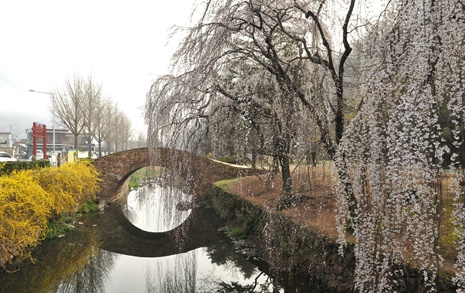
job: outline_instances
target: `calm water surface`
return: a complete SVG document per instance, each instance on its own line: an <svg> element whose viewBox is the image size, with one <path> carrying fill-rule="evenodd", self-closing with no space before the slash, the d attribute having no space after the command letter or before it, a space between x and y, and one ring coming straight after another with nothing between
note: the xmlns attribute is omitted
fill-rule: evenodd
<svg viewBox="0 0 465 293"><path fill-rule="evenodd" d="M249 261L242 255L234 251L228 238L217 230L223 225L211 209L203 208L188 209L184 203L190 201L190 196L177 190L166 189L159 186L146 186L130 193L122 207L115 206L101 214L83 218L77 223L78 229L64 237L46 242L34 252L35 265L27 260L18 272L0 276L0 292L202 292L236 292L241 288L247 287L249 292L274 292L285 292L264 273L267 269L264 264L256 261Z"/></svg>

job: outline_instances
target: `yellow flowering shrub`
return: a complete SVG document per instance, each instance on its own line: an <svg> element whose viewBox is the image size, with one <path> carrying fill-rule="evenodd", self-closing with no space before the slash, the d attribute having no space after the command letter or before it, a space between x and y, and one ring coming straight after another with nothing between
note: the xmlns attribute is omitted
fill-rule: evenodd
<svg viewBox="0 0 465 293"><path fill-rule="evenodd" d="M15 256L25 255L26 248L36 246L43 238L48 220L51 216L65 212L74 213L80 205L94 198L99 190L99 184L98 174L94 167L88 162L76 164L67 164L58 168L49 167L35 170L24 170L0 176L0 268Z"/></svg>
<svg viewBox="0 0 465 293"><path fill-rule="evenodd" d="M28 246L35 246L42 238L50 213L50 200L45 191L33 178L30 171L23 171L16 173L14 172L8 176L0 176L0 265L3 265L6 261L10 261L14 256L24 254Z"/></svg>
<svg viewBox="0 0 465 293"><path fill-rule="evenodd" d="M52 208L53 212L58 214L64 212L73 212L77 207L94 198L99 190L98 182L98 174L94 167L89 162L81 162L77 164L66 164L58 168L45 168L33 171L36 179L52 200Z"/></svg>
<svg viewBox="0 0 465 293"><path fill-rule="evenodd" d="M79 206L95 198L97 194L100 190L99 183L102 180L98 178L99 174L93 165L88 161L82 161L77 164L66 164L60 168L63 172L68 174L74 177L74 182L68 181L67 187L73 193L73 197L77 205Z"/></svg>

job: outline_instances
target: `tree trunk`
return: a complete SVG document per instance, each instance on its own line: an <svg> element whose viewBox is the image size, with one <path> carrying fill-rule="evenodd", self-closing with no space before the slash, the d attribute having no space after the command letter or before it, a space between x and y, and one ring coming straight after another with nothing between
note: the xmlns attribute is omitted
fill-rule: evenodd
<svg viewBox="0 0 465 293"><path fill-rule="evenodd" d="M98 143L99 153L98 157L101 158L102 157L101 146L102 141L99 140Z"/></svg>
<svg viewBox="0 0 465 293"><path fill-rule="evenodd" d="M327 152L330 157L335 163L336 169L338 173L338 177L340 182L343 186L344 193L349 206L349 210L350 220L351 221L350 226L353 228L356 223L357 219L357 214L358 202L355 196L352 184L350 180L349 169L348 170L346 159L344 154L340 153L339 159L336 154L335 148L329 139L323 139L323 144ZM337 126L338 124L336 122L336 130L343 131L343 116L342 114L339 118L339 123L342 123L341 125ZM342 131L341 136L339 139L342 139ZM338 119L335 120L338 121Z"/></svg>
<svg viewBox="0 0 465 293"><path fill-rule="evenodd" d="M335 118L335 123L336 141L337 146L340 142L342 138L344 129L344 115L342 109L343 108L339 108L336 113Z"/></svg>
<svg viewBox="0 0 465 293"><path fill-rule="evenodd" d="M78 135L80 134L75 133L74 136L74 149L77 150L78 148Z"/></svg>
<svg viewBox="0 0 465 293"><path fill-rule="evenodd" d="M277 140L277 146L276 144L277 154L277 158L281 168L282 181L283 187L283 192L282 197L278 206L278 210L286 209L292 206L293 202L292 179L292 175L290 169L291 160L290 157L291 147L291 143L292 139L290 135L286 134Z"/></svg>
<svg viewBox="0 0 465 293"><path fill-rule="evenodd" d="M278 205L278 210L280 210L288 208L292 205L293 198L292 185L292 178L290 168L290 161L289 156L285 155L281 155L280 157L279 155L279 162L281 167L281 171L283 188L283 192L282 197L279 204Z"/></svg>
<svg viewBox="0 0 465 293"><path fill-rule="evenodd" d="M344 106L344 98L343 77L344 79L343 72L343 68L340 74L339 79L335 81L336 91L336 96L337 102L336 100L337 106L336 104L335 119L335 131L336 145L340 145L339 144L343 136L344 128L344 114L343 110Z"/></svg>
<svg viewBox="0 0 465 293"><path fill-rule="evenodd" d="M256 162L257 154L255 149L253 149L251 155L252 155L251 162L252 165L252 169L256 169Z"/></svg>
<svg viewBox="0 0 465 293"><path fill-rule="evenodd" d="M350 227L355 229L358 219L357 214L358 202L355 196L355 192L354 192L352 184L350 180L349 170L347 164L344 154L340 154L341 158L336 158L335 163L339 178L340 184L342 184L344 188L344 193L346 197L348 204L350 220Z"/></svg>
<svg viewBox="0 0 465 293"><path fill-rule="evenodd" d="M288 198L292 196L292 179L290 169L290 162L289 157L283 155L280 159L281 168L283 184L283 193L284 197Z"/></svg>
<svg viewBox="0 0 465 293"><path fill-rule="evenodd" d="M91 137L88 137L87 145L88 149L88 158L90 159L92 156L92 148L91 150L92 145L91 141Z"/></svg>

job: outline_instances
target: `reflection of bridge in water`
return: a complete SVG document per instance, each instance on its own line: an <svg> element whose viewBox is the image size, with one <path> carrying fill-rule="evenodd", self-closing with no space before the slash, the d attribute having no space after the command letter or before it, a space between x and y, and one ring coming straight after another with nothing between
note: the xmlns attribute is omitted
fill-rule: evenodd
<svg viewBox="0 0 465 293"><path fill-rule="evenodd" d="M174 170L188 183L191 188L193 195L198 196L208 193L211 189L212 182L222 179L236 177L239 175L248 175L255 171L251 169L236 167L207 159L207 158L196 156L188 152L161 148L156 149L150 157L148 148L140 148L116 153L97 159L93 163L99 173L102 180L100 185L101 189L99 196L100 199L110 200L113 199L118 189L132 173L143 167L150 166L159 166Z"/></svg>
<svg viewBox="0 0 465 293"><path fill-rule="evenodd" d="M139 148L108 155L94 161L94 165L99 173L102 180L100 185L101 191L98 197L100 199L114 201L119 188L131 174L141 168L148 166L160 166L173 170L188 183L194 196L200 196L210 192L213 182L222 179L235 177L250 174L254 170L237 167L210 160L206 158L193 155L189 152L160 148L153 151L150 157L148 148ZM220 223L213 210L206 214L205 209L193 208L188 218L179 226L171 231L156 233L144 231L133 225L126 217L120 208L115 206L109 209L106 213L112 213L112 216L104 215L97 218L96 226L104 241L102 248L106 250L122 254L147 257L165 256L189 251L197 248L206 246L217 241L220 236L216 233L217 227L211 223Z"/></svg>
<svg viewBox="0 0 465 293"><path fill-rule="evenodd" d="M231 241L224 235L218 233L218 228L223 224L214 211L203 207L193 208L188 218L181 225L170 231L158 233L144 231L135 226L128 220L119 206L113 206L103 214L96 217L90 217L87 224L98 224L94 227L99 232L102 242L99 248L110 252L138 257L165 257L185 253L203 247L207 247L208 255L212 262L221 265L230 261L243 272L252 275L256 268L260 271L270 275L269 265L259 260L247 259L230 248L225 248ZM327 290L319 290L325 287L318 283L316 287L308 283L309 279L296 279L283 271L283 275L274 275L276 279L286 291L296 292L298 288L307 288L313 292L332 292Z"/></svg>
<svg viewBox="0 0 465 293"><path fill-rule="evenodd" d="M164 232L147 232L135 226L128 220L119 206L113 206L106 211L105 214L93 218L89 218L90 224L95 223L103 242L100 248L109 251L121 254L142 257L162 257L187 252L202 247L208 246L219 241L221 237L217 232L220 221L214 211L203 208L194 208L186 220L177 227L172 230Z"/></svg>

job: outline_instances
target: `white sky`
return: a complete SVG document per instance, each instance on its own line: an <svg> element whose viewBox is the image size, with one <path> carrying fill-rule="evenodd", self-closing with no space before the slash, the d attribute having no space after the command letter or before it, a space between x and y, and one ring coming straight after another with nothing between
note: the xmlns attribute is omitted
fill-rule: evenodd
<svg viewBox="0 0 465 293"><path fill-rule="evenodd" d="M104 95L112 98L118 105L133 121L133 126L139 131L145 131L142 115L142 108L152 80L158 75L167 73L170 58L177 44L172 40L168 46L168 29L173 25L187 24L194 0L113 0L39 0L0 0L0 130L8 131L12 122L3 119L13 112L24 117L32 115L33 119L52 126L50 108L51 102L47 95L27 92L31 89L48 92L63 86L65 80L75 74L86 76L92 73L93 80L102 85Z"/></svg>

